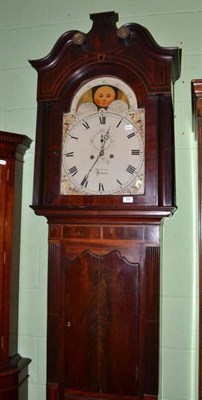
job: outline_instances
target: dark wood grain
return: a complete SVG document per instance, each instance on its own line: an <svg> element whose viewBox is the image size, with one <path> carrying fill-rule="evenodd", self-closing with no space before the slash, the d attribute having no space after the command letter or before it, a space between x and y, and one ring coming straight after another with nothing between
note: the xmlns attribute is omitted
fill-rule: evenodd
<svg viewBox="0 0 202 400"><path fill-rule="evenodd" d="M137 322L138 308L138 265L129 263L116 252L112 252L105 256L98 256L92 253L86 252L70 263L67 262L66 280L65 319L65 337L66 383L65 387L72 389L76 388L87 392L110 393L122 395L135 395L137 391L137 379L136 375L137 361L137 332L138 326Z"/></svg>

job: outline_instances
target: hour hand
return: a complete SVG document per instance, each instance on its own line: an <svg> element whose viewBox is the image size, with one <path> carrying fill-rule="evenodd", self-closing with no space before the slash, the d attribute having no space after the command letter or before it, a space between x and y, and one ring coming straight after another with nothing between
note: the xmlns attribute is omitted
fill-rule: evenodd
<svg viewBox="0 0 202 400"><path fill-rule="evenodd" d="M109 134L110 128L109 126L108 130L105 135L101 135L101 145L100 156L103 156L104 154L104 150L106 142L109 138Z"/></svg>

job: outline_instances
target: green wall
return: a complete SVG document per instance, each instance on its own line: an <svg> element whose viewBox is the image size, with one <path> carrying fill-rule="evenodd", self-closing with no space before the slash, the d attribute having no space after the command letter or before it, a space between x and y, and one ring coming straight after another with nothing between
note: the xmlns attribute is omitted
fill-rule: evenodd
<svg viewBox="0 0 202 400"><path fill-rule="evenodd" d="M162 230L164 245L162 253L161 306L161 353L160 400L197 400L197 364L198 346L197 329L198 319L197 222L197 146L191 126L191 100L190 83L192 79L202 78L202 0L140 0L108 1L86 0L63 1L57 0L0 0L0 129L26 134L33 139L31 149L26 153L24 168L21 250L19 337L19 351L21 355L31 357L29 385L29 400L45 400L46 358L46 310L47 288L47 224L45 218L35 216L29 206L32 202L33 169L36 119L36 92L37 78L36 73L27 60L41 58L48 54L61 34L74 28L88 33L91 26L90 13L113 10L119 13L119 26L128 22L138 22L149 30L159 45L170 47L180 46L183 52L181 79L176 83L175 98L176 149L176 170L178 210L173 217L166 221Z"/></svg>

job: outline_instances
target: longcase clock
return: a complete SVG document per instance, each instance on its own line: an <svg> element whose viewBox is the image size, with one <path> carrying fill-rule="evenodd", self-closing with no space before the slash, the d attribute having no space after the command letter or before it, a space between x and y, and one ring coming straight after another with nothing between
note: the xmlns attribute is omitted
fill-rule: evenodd
<svg viewBox="0 0 202 400"><path fill-rule="evenodd" d="M114 11L89 15L94 24L88 34L75 30L64 33L58 40L50 54L39 60L29 61L38 73L38 101L34 190L32 207L36 214L47 217L49 232L47 383L47 400L81 399L128 400L149 399L156 400L158 396L159 322L159 293L160 257L159 228L163 219L173 214L176 208L175 197L173 102L172 95L174 82L179 78L181 51L177 48L164 48L159 46L144 27L132 22L117 29L118 16Z"/></svg>

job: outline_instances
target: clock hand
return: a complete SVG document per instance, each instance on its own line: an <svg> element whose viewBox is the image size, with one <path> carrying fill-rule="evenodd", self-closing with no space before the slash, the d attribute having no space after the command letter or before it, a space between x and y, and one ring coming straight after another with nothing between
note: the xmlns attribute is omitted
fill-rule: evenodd
<svg viewBox="0 0 202 400"><path fill-rule="evenodd" d="M104 154L104 149L106 142L109 138L109 132L110 128L109 126L107 133L103 136L105 137L101 136L101 148L99 153L96 159L86 175L84 177L81 183L82 186L86 184L88 177L90 173L94 167L95 165L98 161Z"/></svg>
<svg viewBox="0 0 202 400"><path fill-rule="evenodd" d="M109 127L107 132L104 136L104 138L102 134L101 139L101 146L100 155L104 155L104 150L106 142L109 138L109 132L111 127Z"/></svg>
<svg viewBox="0 0 202 400"><path fill-rule="evenodd" d="M101 149L96 159L86 175L84 177L81 183L82 187L86 182L90 173L94 167L95 165L102 156L104 153L103 149L102 151Z"/></svg>

